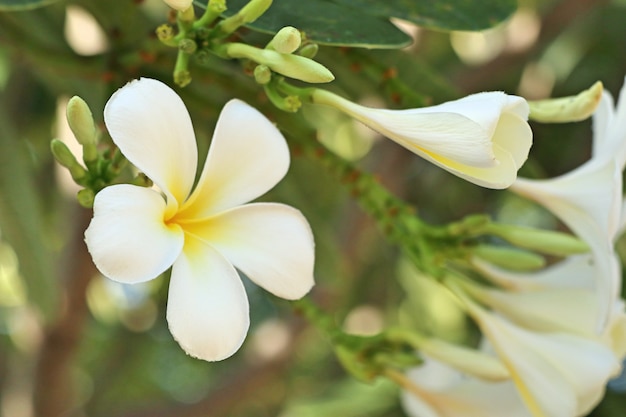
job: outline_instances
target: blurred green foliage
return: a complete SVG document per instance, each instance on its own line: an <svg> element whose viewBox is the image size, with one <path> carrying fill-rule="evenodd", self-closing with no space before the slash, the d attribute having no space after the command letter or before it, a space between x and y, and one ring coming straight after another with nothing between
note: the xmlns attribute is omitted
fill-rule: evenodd
<svg viewBox="0 0 626 417"><path fill-rule="evenodd" d="M60 97L80 96L88 102L98 123L102 123L102 109L110 94L130 80L141 76L157 78L170 83L176 52L159 45L153 30L167 19L167 8L159 1L120 1L77 0L57 3L34 10L0 12L0 225L3 253L10 249L16 254L21 279L1 277L26 288L28 304L0 297L0 399L0 416L13 417L29 407L55 415L124 417L163 416L297 417L318 416L401 417L396 388L381 380L370 386L351 380L339 366L325 337L292 312L288 303L277 300L251 284L247 286L251 304L252 328L242 351L222 363L207 363L189 358L170 337L165 320L167 276L159 278L154 286L129 289L101 282L82 244L82 233L91 214L60 186L48 146L60 123L55 108ZM615 96L623 82L626 71L624 1L551 0L542 2L520 1L519 7L531 18L515 30L506 24L487 32L501 43L487 47L492 56L479 63L468 64L447 32L419 29L415 43L405 51L322 47L317 58L332 70L337 79L329 87L352 98L395 108L437 103L474 91L495 90L538 96L574 94L600 79ZM342 323L357 306L371 306L384 326L407 320L418 326L441 326L419 318L430 305L419 303L430 291L417 288L407 300L406 268L396 248L387 243L373 221L360 211L343 185L335 181L316 160L304 157L294 148L292 166L287 178L263 199L285 202L302 210L316 232L317 252L315 298ZM505 192L481 189L428 164L392 142L380 140L358 166L375 174L390 191L417 207L422 218L438 225L469 214L485 212L509 222L538 225L554 224L554 220L543 211ZM212 57L192 64L193 84L178 90L190 110L202 154L206 151L220 107L232 96L244 99L284 125L287 138L292 134L286 116L270 106L260 89L240 64ZM534 146L521 174L532 177L554 176L570 170L589 157L590 121L563 125L534 125ZM108 47L89 56L76 53L65 37L69 6L90 12L101 28ZM622 417L626 399L622 393L612 392L592 414L596 417ZM245 42L263 46L271 37L245 29L238 34ZM537 36L521 47L512 44L535 30ZM465 338L473 337L461 318L450 325L465 328ZM7 267L12 255L0 257L0 275ZM5 7L19 2L3 0Z"/></svg>

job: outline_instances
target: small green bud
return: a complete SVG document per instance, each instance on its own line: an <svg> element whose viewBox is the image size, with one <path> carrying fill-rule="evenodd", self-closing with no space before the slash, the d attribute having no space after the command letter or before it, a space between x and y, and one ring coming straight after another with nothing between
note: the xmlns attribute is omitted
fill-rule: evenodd
<svg viewBox="0 0 626 417"><path fill-rule="evenodd" d="M245 44L237 43L231 43L226 46L226 54L232 58L246 58L258 63L266 65L273 71L288 77L311 83L324 83L332 81L334 78L333 74L325 67L317 62L298 55L287 54L283 54L270 50L256 48Z"/></svg>
<svg viewBox="0 0 626 417"><path fill-rule="evenodd" d="M83 159L90 162L96 160L98 156L96 145L96 139L97 133L91 110L83 99L75 95L69 100L66 111L66 115L68 123L76 139L83 147Z"/></svg>
<svg viewBox="0 0 626 417"><path fill-rule="evenodd" d="M211 12L218 14L220 14L227 10L226 1L224 0L209 0L207 8L211 10Z"/></svg>
<svg viewBox="0 0 626 417"><path fill-rule="evenodd" d="M168 43L173 39L174 35L174 31L171 25L163 24L158 27L157 28L155 32L156 32L157 37L161 42Z"/></svg>
<svg viewBox="0 0 626 417"><path fill-rule="evenodd" d="M176 71L174 74L174 81L178 86L183 87L187 86L191 81L192 79L190 72L187 70L183 70L181 71Z"/></svg>
<svg viewBox="0 0 626 417"><path fill-rule="evenodd" d="M185 53L190 55L194 53L197 49L197 45L195 41L191 39L186 38L181 40L180 41L178 45L179 49L179 50Z"/></svg>
<svg viewBox="0 0 626 417"><path fill-rule="evenodd" d="M225 19L219 23L219 29L222 33L227 34L233 33L236 30L241 26L256 21L271 5L273 0L251 0L240 10L235 14Z"/></svg>
<svg viewBox="0 0 626 417"><path fill-rule="evenodd" d="M87 176L87 171L78 162L65 143L57 139L53 139L51 142L51 152L58 163L68 169L75 182L79 183L79 181Z"/></svg>
<svg viewBox="0 0 626 417"><path fill-rule="evenodd" d="M318 44L314 43L308 43L303 46L302 46L298 52L299 55L304 57L306 58L313 59L317 54L319 50L319 48Z"/></svg>
<svg viewBox="0 0 626 417"><path fill-rule="evenodd" d="M266 49L272 49L280 53L286 54L290 54L297 50L300 47L302 39L301 34L299 30L295 28L290 26L286 26L279 30L268 45Z"/></svg>
<svg viewBox="0 0 626 417"><path fill-rule="evenodd" d="M299 96L288 96L284 98L285 102L285 105L287 109L287 111L296 113L301 107L302 103Z"/></svg>
<svg viewBox="0 0 626 417"><path fill-rule="evenodd" d="M87 188L80 190L77 194L77 199L80 205L86 208L92 208L94 203L95 195L93 190L89 188Z"/></svg>
<svg viewBox="0 0 626 417"><path fill-rule="evenodd" d="M254 69L254 75L255 81L259 84L264 85L270 82L272 74L270 68L265 65L257 65Z"/></svg>
<svg viewBox="0 0 626 417"><path fill-rule="evenodd" d="M556 231L548 230L536 229L528 227L512 225L506 225L493 223L486 228L485 232L502 238L512 244L519 247L536 251L550 255L561 256L566 256L576 254L585 253L590 250L589 246L583 241L572 235Z"/></svg>
<svg viewBox="0 0 626 417"><path fill-rule="evenodd" d="M574 122L584 120L591 116L599 103L602 96L603 88L602 82L598 81L593 86L577 95L560 98L534 101L529 101L530 113L529 118L535 121L549 123L559 123Z"/></svg>
<svg viewBox="0 0 626 417"><path fill-rule="evenodd" d="M489 262L495 265L509 270L518 271L531 271L539 269L545 266L545 259L541 256L531 252L523 251L518 249L498 246L486 245L479 245L473 248L473 255Z"/></svg>

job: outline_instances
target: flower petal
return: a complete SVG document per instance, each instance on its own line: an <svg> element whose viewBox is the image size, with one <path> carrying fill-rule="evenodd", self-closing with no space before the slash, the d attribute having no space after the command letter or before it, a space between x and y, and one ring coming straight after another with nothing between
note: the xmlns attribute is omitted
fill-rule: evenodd
<svg viewBox="0 0 626 417"><path fill-rule="evenodd" d="M407 377L416 385L416 392L404 390L402 394L402 405L409 416L416 417L424 417L428 416L441 417L530 417L530 414L522 402L511 381L497 382L489 382L463 375L441 362L422 354L424 360L424 364L407 372Z"/></svg>
<svg viewBox="0 0 626 417"><path fill-rule="evenodd" d="M302 297L310 290L314 283L313 273L314 261L314 243L311 230L306 220L298 210L282 204L268 203L258 203L240 206L217 215L185 229L208 242L225 256L233 264L257 284L275 295L287 299L297 299Z"/></svg>
<svg viewBox="0 0 626 417"><path fill-rule="evenodd" d="M595 279L598 274L592 255L585 254L571 256L562 261L536 272L528 273L515 272L497 267L477 257L471 259L473 267L492 283L504 289L512 291L534 291L548 289L564 288L593 290L595 286Z"/></svg>
<svg viewBox="0 0 626 417"><path fill-rule="evenodd" d="M197 151L194 132L189 114L182 100L171 88L157 80L143 78L129 83L114 93L107 103L104 112L105 123L113 140L127 159L150 178L167 196L168 211L173 214L177 207L176 202L182 203L188 195L195 179L197 163Z"/></svg>
<svg viewBox="0 0 626 417"><path fill-rule="evenodd" d="M198 185L179 215L189 218L205 217L218 212L247 202L258 197L271 189L283 178L288 169L290 161L289 152L285 139L276 127L257 110L238 100L231 100L226 104L219 117L207 159Z"/></svg>
<svg viewBox="0 0 626 417"><path fill-rule="evenodd" d="M470 304L470 313L475 319L502 361L507 365L520 394L531 411L537 416L556 417L580 415L586 414L592 406L598 402L603 394L606 383L619 370L620 365L610 349L599 342L566 333L535 333L516 326L504 319Z"/></svg>
<svg viewBox="0 0 626 417"><path fill-rule="evenodd" d="M191 356L209 361L222 360L232 355L239 349L245 338L249 325L249 309L247 297L242 282L232 265L210 246L193 238L188 238L183 253L173 266L169 290L167 310L167 319L170 331L177 342Z"/></svg>
<svg viewBox="0 0 626 417"><path fill-rule="evenodd" d="M96 266L106 277L120 282L135 283L153 279L170 267L182 251L184 239L182 229L175 225L167 226L163 220L166 205L162 196L154 190L125 184L108 187L97 193L94 204L94 216L85 233L86 244Z"/></svg>

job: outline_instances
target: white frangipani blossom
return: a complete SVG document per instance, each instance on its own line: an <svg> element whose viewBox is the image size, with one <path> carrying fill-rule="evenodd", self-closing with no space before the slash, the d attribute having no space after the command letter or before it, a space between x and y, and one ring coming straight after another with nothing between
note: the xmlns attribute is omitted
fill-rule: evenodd
<svg viewBox="0 0 626 417"><path fill-rule="evenodd" d="M480 186L499 189L508 187L515 180L518 170L526 160L532 143L532 132L527 122L529 111L528 103L521 97L508 95L502 92L486 92L470 95L460 99L429 107L401 110L376 109L362 106L324 90L315 90L311 97L314 103L332 106L356 119L425 159L458 176Z"/></svg>
<svg viewBox="0 0 626 417"><path fill-rule="evenodd" d="M530 179L518 178L509 189L514 192L539 203L548 209L571 229L576 235L590 246L595 270L594 287L599 298L598 326L600 332L610 319L611 301L617 300L621 287L621 279L620 266L615 260L613 245L619 233L623 201L622 171L626 162L626 91L622 89L619 107L615 110L610 94L604 93L593 116L593 129L592 158L572 171L558 177L546 179Z"/></svg>
<svg viewBox="0 0 626 417"><path fill-rule="evenodd" d="M196 185L197 149L190 117L180 97L163 83L149 78L129 83L114 94L105 107L105 122L113 140L127 159L152 180L158 189L149 189L127 184L107 187L95 196L93 219L85 234L87 246L98 269L107 277L120 282L133 283L153 279L172 266L167 309L167 319L171 333L188 354L206 360L221 360L233 354L242 344L249 326L248 303L246 293L235 267L263 288L282 298L297 299L305 295L313 285L314 244L311 230L306 220L298 210L282 204L270 203L243 204L269 191L286 174L289 164L289 150L280 132L258 111L238 100L228 102L219 117L204 168Z"/></svg>
<svg viewBox="0 0 626 417"><path fill-rule="evenodd" d="M607 381L619 373L621 366L612 349L601 342L564 331L536 332L516 325L502 317L487 311L473 303L468 302L469 311L498 356L508 369L522 399L527 408L534 417L585 416L603 397Z"/></svg>

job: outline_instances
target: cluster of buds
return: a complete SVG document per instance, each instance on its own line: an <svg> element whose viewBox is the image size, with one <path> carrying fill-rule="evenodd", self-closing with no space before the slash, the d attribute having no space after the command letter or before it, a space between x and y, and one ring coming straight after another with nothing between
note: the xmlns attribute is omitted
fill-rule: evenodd
<svg viewBox="0 0 626 417"><path fill-rule="evenodd" d="M92 207L96 193L105 187L115 182L127 165L127 161L117 149L113 150L109 148L102 150L98 150L99 133L94 122L91 110L82 98L75 96L68 101L66 115L68 123L78 143L82 146L83 160L84 165L80 163L65 143L58 139L52 139L51 144L51 151L56 161L68 170L75 183L84 188L79 191L77 195L78 202L87 209ZM135 185L146 186L151 186L151 182L143 174L138 174L129 181Z"/></svg>
<svg viewBox="0 0 626 417"><path fill-rule="evenodd" d="M270 82L273 73L310 83L325 83L333 80L334 76L327 68L312 59L317 51L317 45L302 41L302 33L293 27L283 27L264 48L259 48L242 43L227 42L223 40L243 25L254 22L271 6L273 0L252 0L235 14L214 23L226 9L224 0L209 1L205 14L196 20L191 1L165 1L169 5L178 12L178 34L170 25L162 25L157 30L157 36L165 45L178 47L179 53L174 73L174 81L181 86L187 85L192 80L188 68L189 57L197 53L199 57L212 53L227 59L247 59L255 65L254 74L258 83L265 85ZM280 105L291 111L297 110L296 101L292 100L287 106Z"/></svg>

